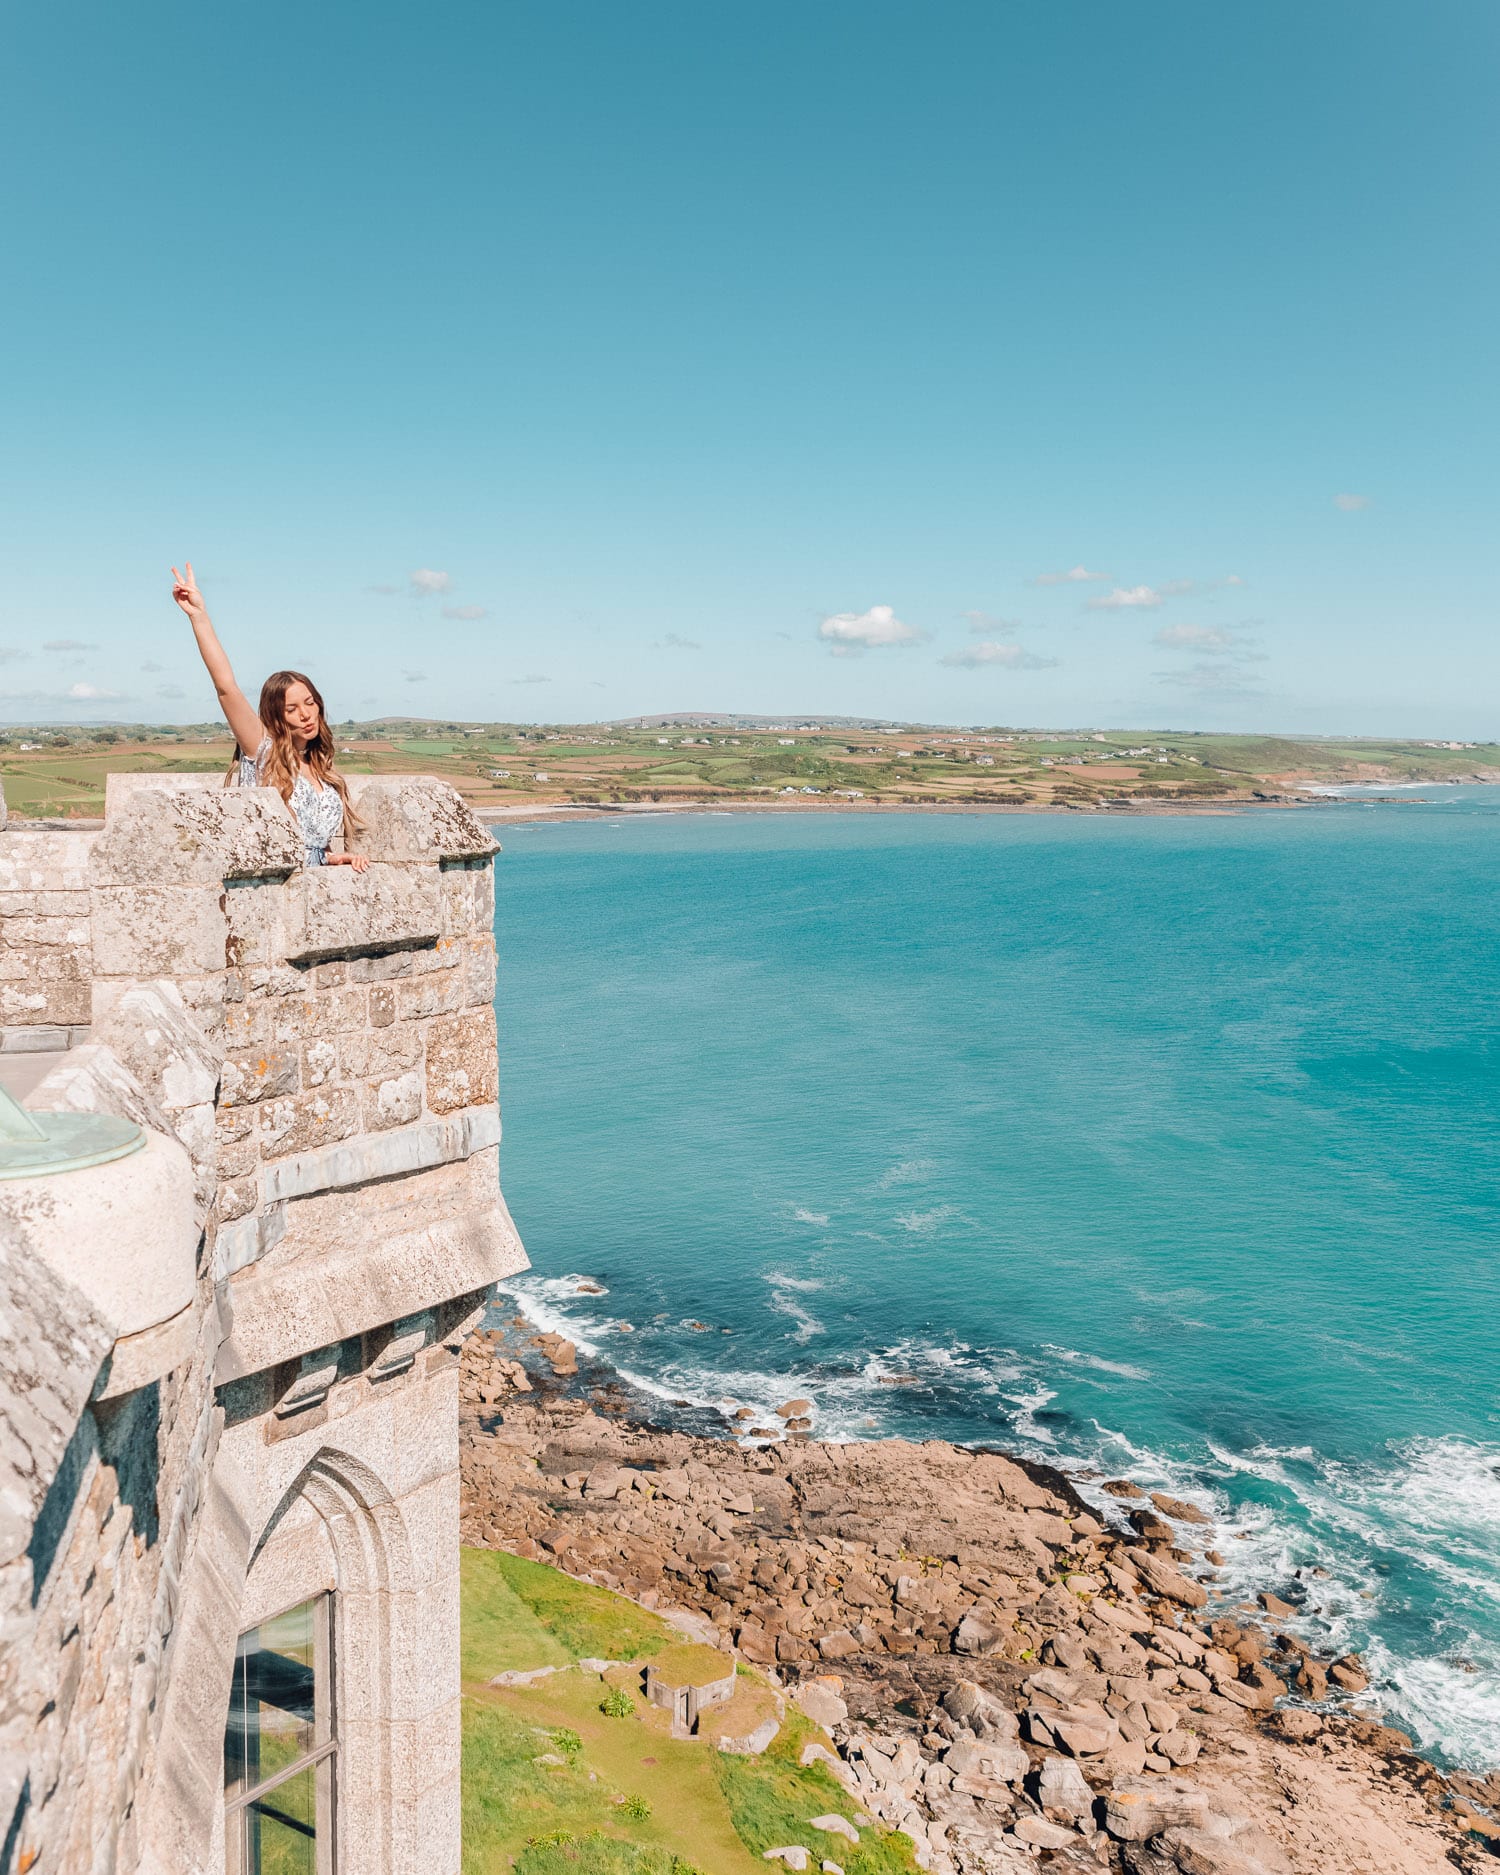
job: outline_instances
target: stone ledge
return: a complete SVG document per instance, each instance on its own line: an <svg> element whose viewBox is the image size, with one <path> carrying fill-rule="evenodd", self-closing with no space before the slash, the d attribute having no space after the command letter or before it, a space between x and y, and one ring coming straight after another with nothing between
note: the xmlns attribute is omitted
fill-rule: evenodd
<svg viewBox="0 0 1500 1875"><path fill-rule="evenodd" d="M288 963L303 964L434 945L443 933L443 903L436 873L376 861L362 876L347 867L313 869L300 873L287 887L284 911L283 953Z"/></svg>
<svg viewBox="0 0 1500 1875"><path fill-rule="evenodd" d="M137 1390L191 1361L198 1334L198 1316L191 1304L162 1323L117 1340L102 1367L92 1395L95 1400L109 1400Z"/></svg>
<svg viewBox="0 0 1500 1875"><path fill-rule="evenodd" d="M12 1025L0 1027L0 1054L14 1054L62 1052L88 1042L91 1033L89 1025L37 1024L33 1025Z"/></svg>
<svg viewBox="0 0 1500 1875"><path fill-rule="evenodd" d="M263 1168L262 1191L266 1204L395 1177L467 1158L498 1143L502 1134L498 1107L485 1106L383 1133L366 1135L324 1147Z"/></svg>
<svg viewBox="0 0 1500 1875"><path fill-rule="evenodd" d="M497 1194L485 1210L446 1218L424 1228L384 1237L374 1244L357 1244L291 1270L249 1270L231 1285L233 1327L219 1354L214 1378L218 1386L263 1371L303 1353L396 1322L455 1297L481 1290L527 1266L527 1258L503 1199Z"/></svg>

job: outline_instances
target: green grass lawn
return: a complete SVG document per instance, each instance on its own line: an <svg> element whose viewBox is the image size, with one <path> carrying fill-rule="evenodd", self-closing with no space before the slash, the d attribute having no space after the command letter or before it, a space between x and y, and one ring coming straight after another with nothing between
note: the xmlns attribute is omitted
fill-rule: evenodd
<svg viewBox="0 0 1500 1875"><path fill-rule="evenodd" d="M694 1875L747 1875L765 1868L763 1849L795 1843L838 1862L851 1875L910 1875L915 1868L907 1840L866 1824L858 1847L808 1827L810 1817L834 1811L853 1818L856 1807L825 1769L796 1763L803 1742L821 1734L792 1707L770 1751L753 1760L720 1753L706 1740L672 1738L667 1715L635 1697L628 1717L602 1711L609 1689L596 1675L569 1669L582 1656L634 1661L681 1642L674 1629L627 1600L506 1553L467 1549L461 1553L464 1702L464 1875ZM495 1688L486 1683L496 1673L544 1665L563 1669L526 1686ZM760 1676L741 1666L755 1703L772 1698ZM621 1668L610 1679L633 1688L637 1676Z"/></svg>

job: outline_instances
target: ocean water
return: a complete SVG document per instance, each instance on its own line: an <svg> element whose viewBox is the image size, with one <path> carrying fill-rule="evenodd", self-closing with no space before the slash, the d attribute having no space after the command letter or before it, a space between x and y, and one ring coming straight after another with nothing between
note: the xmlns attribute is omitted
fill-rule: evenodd
<svg viewBox="0 0 1500 1875"><path fill-rule="evenodd" d="M821 1434L982 1440L1191 1495L1219 1518L1227 1596L1270 1586L1298 1604L1309 1639L1367 1653L1386 1709L1442 1758L1482 1769L1500 1762L1500 788L1433 789L1432 799L1172 818L994 815L635 816L505 829L496 878L504 1186L535 1267L513 1289L533 1318L562 1328L658 1401L700 1425L809 1394Z"/></svg>

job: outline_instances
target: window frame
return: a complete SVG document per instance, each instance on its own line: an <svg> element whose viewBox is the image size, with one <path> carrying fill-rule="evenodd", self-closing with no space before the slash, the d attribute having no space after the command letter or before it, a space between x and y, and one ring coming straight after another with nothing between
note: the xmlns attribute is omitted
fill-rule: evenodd
<svg viewBox="0 0 1500 1875"><path fill-rule="evenodd" d="M316 1875L337 1875L336 1761L339 1746L338 1711L335 1678L335 1593L326 1588L265 1616L247 1632L255 1631L306 1605L312 1604L314 1716L312 1748L272 1775L224 1800L227 1875L249 1875L247 1816L250 1809L309 1768L314 1770L314 1838Z"/></svg>

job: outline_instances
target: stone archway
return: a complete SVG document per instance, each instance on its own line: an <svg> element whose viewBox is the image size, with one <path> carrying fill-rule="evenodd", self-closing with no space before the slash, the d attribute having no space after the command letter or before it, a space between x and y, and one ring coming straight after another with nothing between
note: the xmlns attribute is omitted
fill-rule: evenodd
<svg viewBox="0 0 1500 1875"><path fill-rule="evenodd" d="M283 1494L252 1551L246 1586L245 1625L327 1588L334 1596L334 1679L339 1743L337 1771L337 1866L343 1875L383 1875L416 1868L416 1799L422 1786L418 1714L410 1711L410 1692L420 1678L424 1593L413 1572L411 1542L401 1506L384 1480L364 1461L331 1445L317 1450Z"/></svg>

